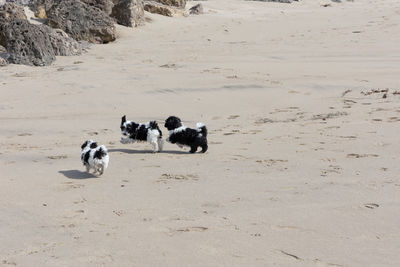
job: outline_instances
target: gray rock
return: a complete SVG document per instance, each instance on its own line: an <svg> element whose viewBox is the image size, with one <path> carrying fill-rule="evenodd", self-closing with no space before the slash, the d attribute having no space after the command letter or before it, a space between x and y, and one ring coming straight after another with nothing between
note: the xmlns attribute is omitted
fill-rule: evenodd
<svg viewBox="0 0 400 267"><path fill-rule="evenodd" d="M116 19L117 23L126 26L131 27L135 27L141 24L144 20L144 8L142 0L121 0L117 1L112 10L111 16Z"/></svg>
<svg viewBox="0 0 400 267"><path fill-rule="evenodd" d="M9 64L7 62L4 58L0 57L0 58L0 67L3 67Z"/></svg>
<svg viewBox="0 0 400 267"><path fill-rule="evenodd" d="M0 24L7 23L13 20L18 19L26 20L27 18L25 14L24 9L22 6L17 5L13 3L5 3L4 5L0 6Z"/></svg>
<svg viewBox="0 0 400 267"><path fill-rule="evenodd" d="M35 16L41 19L47 19L47 16L46 11L50 9L54 2L54 0L31 0L30 5L29 3L29 8L34 12Z"/></svg>
<svg viewBox="0 0 400 267"><path fill-rule="evenodd" d="M8 58L7 51L8 50L4 49L6 48L0 45L0 67L2 66L6 66L8 64L6 60L7 56Z"/></svg>
<svg viewBox="0 0 400 267"><path fill-rule="evenodd" d="M108 15L110 15L112 11L114 5L112 0L79 0L82 2L90 6L95 7L101 10Z"/></svg>
<svg viewBox="0 0 400 267"><path fill-rule="evenodd" d="M203 7L201 3L198 4L194 6L189 9L190 14L195 15L203 14L204 10L203 12Z"/></svg>
<svg viewBox="0 0 400 267"><path fill-rule="evenodd" d="M10 22L17 19L26 20L27 18L24 11L23 7L15 4L13 3L5 3L4 5L0 6L0 45L6 46L5 45L6 41L5 40L5 33L6 25Z"/></svg>
<svg viewBox="0 0 400 267"><path fill-rule="evenodd" d="M10 3L14 3L18 5L24 6L28 6L30 4L31 0L6 0L6 2Z"/></svg>
<svg viewBox="0 0 400 267"><path fill-rule="evenodd" d="M162 15L172 17L176 15L188 16L187 15L184 9L174 7L165 5L155 1L144 0L144 10L148 12Z"/></svg>
<svg viewBox="0 0 400 267"><path fill-rule="evenodd" d="M54 4L58 4L64 0L28 0L30 1L29 5L30 9L34 12L36 17L43 19L47 19L47 12ZM81 2L94 8L97 8L102 11L108 15L110 15L112 11L113 4L113 0L78 0ZM7 0L10 1L12 0Z"/></svg>
<svg viewBox="0 0 400 267"><path fill-rule="evenodd" d="M154 1L149 1L145 0L144 3L144 10L148 12L171 17L173 16L174 12L173 8L169 7Z"/></svg>
<svg viewBox="0 0 400 267"><path fill-rule="evenodd" d="M162 4L168 6L172 6L180 8L185 8L186 4L186 0L154 0L154 1Z"/></svg>
<svg viewBox="0 0 400 267"><path fill-rule="evenodd" d="M4 32L4 44L2 44L7 50L8 56L7 60L9 63L42 66L50 65L56 58L48 33L39 25L30 24L27 20L16 19L7 24L3 24L1 27Z"/></svg>
<svg viewBox="0 0 400 267"><path fill-rule="evenodd" d="M60 29L53 29L46 25L39 25L39 27L42 27L43 32L46 32L49 37L54 53L57 56L69 56L78 55L82 54L82 45L72 38L68 36L65 32Z"/></svg>
<svg viewBox="0 0 400 267"><path fill-rule="evenodd" d="M116 36L116 31L112 19L103 12L99 12L97 8L87 5L77 0L57 0L60 2L55 2L50 9L46 11L47 17L47 24L52 27L61 29L71 36L73 38L78 41L83 40L95 43L107 43L115 40Z"/></svg>

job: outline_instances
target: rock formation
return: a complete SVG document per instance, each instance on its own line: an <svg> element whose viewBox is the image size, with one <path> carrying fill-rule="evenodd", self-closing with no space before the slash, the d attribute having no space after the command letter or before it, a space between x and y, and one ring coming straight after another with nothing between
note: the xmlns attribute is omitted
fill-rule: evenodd
<svg viewBox="0 0 400 267"><path fill-rule="evenodd" d="M108 15L110 15L112 11L114 4L112 0L79 0L82 2L90 6L95 7L101 10Z"/></svg>
<svg viewBox="0 0 400 267"><path fill-rule="evenodd" d="M6 24L2 24L0 30L5 32L0 44L7 49L8 56L6 60L10 63L40 66L50 65L56 58L48 33L39 25L30 24L27 20L16 19Z"/></svg>
<svg viewBox="0 0 400 267"><path fill-rule="evenodd" d="M4 5L0 6L0 24L7 23L13 20L18 19L26 20L27 18L24 11L23 7L15 4L13 3L5 3Z"/></svg>
<svg viewBox="0 0 400 267"><path fill-rule="evenodd" d="M126 26L131 27L135 27L141 24L144 20L144 9L142 0L114 0L115 5L112 10L111 16L116 19L117 23Z"/></svg>
<svg viewBox="0 0 400 267"><path fill-rule="evenodd" d="M72 38L68 36L65 32L60 29L55 29L51 28L46 25L38 25L43 28L41 29L45 32L46 32L49 37L53 50L56 56L67 56L80 55L82 52L82 45Z"/></svg>
<svg viewBox="0 0 400 267"><path fill-rule="evenodd" d="M179 8L185 8L186 4L186 0L155 0L153 1L158 2L162 4L167 6L171 6Z"/></svg>
<svg viewBox="0 0 400 267"><path fill-rule="evenodd" d="M52 27L61 29L67 33L73 38L78 41L83 40L95 43L107 43L115 40L116 36L116 30L112 19L103 12L99 12L99 9L85 4L77 0L59 0L59 2L55 2L50 9L46 11L47 17L47 24Z"/></svg>
<svg viewBox="0 0 400 267"><path fill-rule="evenodd" d="M159 2L155 1L144 0L144 10L149 12L171 17L177 15L181 15L186 16L185 10L183 8L179 8L175 6L173 6L165 5Z"/></svg>

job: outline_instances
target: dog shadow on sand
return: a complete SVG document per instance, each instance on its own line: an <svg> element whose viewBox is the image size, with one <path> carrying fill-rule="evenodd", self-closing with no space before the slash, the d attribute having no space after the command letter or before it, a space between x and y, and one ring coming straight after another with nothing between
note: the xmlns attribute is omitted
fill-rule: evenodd
<svg viewBox="0 0 400 267"><path fill-rule="evenodd" d="M108 149L109 154L110 153L117 152L129 154L156 154L151 150L143 150L125 149ZM167 154L191 154L187 151L182 151L168 150L164 150L160 152L156 152L156 153Z"/></svg>
<svg viewBox="0 0 400 267"><path fill-rule="evenodd" d="M58 172L62 174L66 177L70 179L84 179L97 178L99 177L91 173L87 173L86 171L74 170L62 170Z"/></svg>

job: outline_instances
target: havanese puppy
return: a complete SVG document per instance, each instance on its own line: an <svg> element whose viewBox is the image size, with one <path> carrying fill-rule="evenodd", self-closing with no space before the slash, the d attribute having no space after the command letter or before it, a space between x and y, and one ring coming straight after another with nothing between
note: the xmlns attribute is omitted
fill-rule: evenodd
<svg viewBox="0 0 400 267"><path fill-rule="evenodd" d="M102 175L104 171L108 166L109 162L109 156L106 148L104 145L100 146L98 146L96 142L92 140L88 140L82 144L81 149L82 149L81 154L81 159L83 164L86 168L86 172L90 172L90 168L94 170L94 174L99 173L97 174Z"/></svg>
<svg viewBox="0 0 400 267"><path fill-rule="evenodd" d="M201 152L203 153L207 151L208 147L207 140L207 130L206 126L202 123L197 123L195 129L188 128L184 126L179 118L175 116L171 116L166 119L164 126L169 130L169 136L167 141L173 144L177 143L176 144L182 148L184 146L190 146L190 153L194 153L197 151L198 147L202 148Z"/></svg>
<svg viewBox="0 0 400 267"><path fill-rule="evenodd" d="M121 143L125 144L132 143L136 141L149 142L153 147L153 152L158 152L162 151L163 145L162 135L162 131L160 130L156 121L151 121L145 124L139 124L132 121L127 121L125 114L122 118L120 127L122 135L127 137L121 137Z"/></svg>

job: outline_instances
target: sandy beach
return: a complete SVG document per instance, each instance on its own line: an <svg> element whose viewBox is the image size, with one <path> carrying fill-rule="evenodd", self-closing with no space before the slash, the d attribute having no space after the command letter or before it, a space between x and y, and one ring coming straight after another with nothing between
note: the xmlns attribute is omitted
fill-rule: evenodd
<svg viewBox="0 0 400 267"><path fill-rule="evenodd" d="M10 65L0 69L0 266L391 266L400 266L400 159L400 0L358 0L340 3L323 0L303 0L289 4L233 0L202 0L204 15L172 18L146 13L151 21L138 28L117 27L118 39L106 45L94 45L82 56L60 57L49 67ZM170 115L178 115L189 128L202 121L209 129L209 150L205 153L188 154L188 150L166 142L162 153L152 153L149 143L120 144L120 121L122 114L137 122L158 121L165 139L169 133L162 123ZM101 177L87 174L80 160L80 146L88 138L107 146L110 157L109 167ZM188 1L187 8L200 2Z"/></svg>

